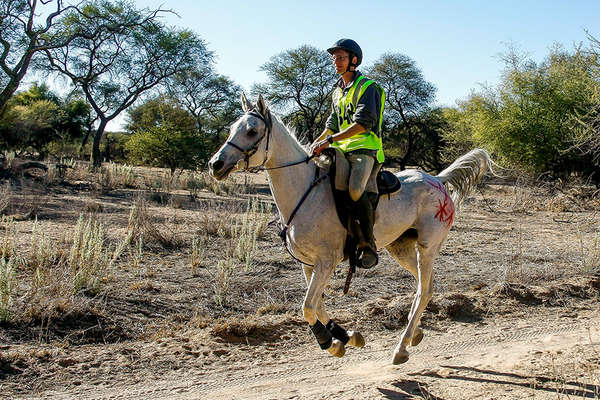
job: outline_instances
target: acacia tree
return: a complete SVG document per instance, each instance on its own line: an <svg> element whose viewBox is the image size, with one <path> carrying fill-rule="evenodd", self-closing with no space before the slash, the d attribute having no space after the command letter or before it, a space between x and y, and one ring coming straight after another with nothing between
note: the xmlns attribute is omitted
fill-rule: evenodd
<svg viewBox="0 0 600 400"><path fill-rule="evenodd" d="M506 66L499 86L474 94L459 106L459 112L453 122L463 131L466 127L470 132L471 140L495 153L496 159L510 165L516 165L532 173L555 177L567 176L573 172L588 176L594 171L592 153L582 154L573 148L573 118L578 115L593 115L593 111L598 105L596 100L600 89L600 83L590 68L591 56L578 49L567 51L560 47L554 47L543 62L537 63L511 52L505 57ZM450 130L447 140L456 142L461 137L455 137Z"/></svg>
<svg viewBox="0 0 600 400"><path fill-rule="evenodd" d="M324 51L308 45L304 45L296 49L288 50L271 58L270 61L261 66L261 70L266 72L268 79L267 83L254 85L252 92L256 94L261 93L271 104L274 108L284 114L284 121L291 124L296 130L299 138L311 142L318 136L324 127L331 103L331 92L337 79L328 54Z"/></svg>
<svg viewBox="0 0 600 400"><path fill-rule="evenodd" d="M75 38L63 47L44 50L48 62L40 67L45 70L60 73L69 78L73 85L81 89L98 118L98 123L93 140L91 159L94 166L101 165L100 142L107 124L135 102L141 95L177 73L197 65L207 64L212 58L203 41L190 31L165 26L159 21L159 17L168 11L160 9L154 10L137 10L132 2L125 1L98 0L87 4L79 13L68 13L63 21L70 29L87 32L96 32L98 34ZM98 29L105 25L110 29Z"/></svg>
<svg viewBox="0 0 600 400"><path fill-rule="evenodd" d="M169 95L190 113L195 118L197 133L210 140L214 144L219 143L219 134L235 121L240 108L239 98L242 89L229 78L216 74L211 65L201 65L178 73L165 81Z"/></svg>
<svg viewBox="0 0 600 400"><path fill-rule="evenodd" d="M197 132L195 117L189 112L180 106L176 100L165 96L160 96L149 99L141 104L128 110L129 121L126 127L130 135L125 145L128 159L139 164L170 168L172 175L177 168L185 169L195 169L207 161L210 156L204 137Z"/></svg>
<svg viewBox="0 0 600 400"><path fill-rule="evenodd" d="M431 105L435 99L436 87L424 79L422 72L417 66L414 60L405 55L397 53L386 53L376 60L372 67L367 69L368 76L380 84L386 93L386 103L384 111L384 117L385 127L394 145L399 147L402 154L396 154L387 158L398 163L403 170L409 162L419 166L419 158L416 154L417 150L417 143L426 141L426 139L418 137L438 131L426 125L426 121L431 121L429 113Z"/></svg>
<svg viewBox="0 0 600 400"><path fill-rule="evenodd" d="M29 152L43 158L48 152L48 145L53 142L71 142L75 139L81 137L84 131L86 121L90 113L89 107L82 99L69 95L62 99L50 90L45 84L39 85L35 83L26 91L18 92L6 103L5 111L0 119L0 147L8 148L19 153Z"/></svg>
<svg viewBox="0 0 600 400"><path fill-rule="evenodd" d="M65 5L63 0L48 0L44 1L30 0L3 0L0 4L0 109L3 110L6 103L18 88L30 65L34 56L41 51L61 47L67 44L82 33L75 30L68 30L57 23L58 19L68 11L77 12L79 8L75 5ZM40 15L47 15L45 19L41 21Z"/></svg>

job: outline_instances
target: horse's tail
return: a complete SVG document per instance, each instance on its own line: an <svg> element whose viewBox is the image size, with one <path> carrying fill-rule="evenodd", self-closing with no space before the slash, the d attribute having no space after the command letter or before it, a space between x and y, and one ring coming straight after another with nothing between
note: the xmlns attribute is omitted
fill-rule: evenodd
<svg viewBox="0 0 600 400"><path fill-rule="evenodd" d="M483 177L489 171L493 173L492 168L493 163L487 151L483 149L475 149L460 157L456 160L447 168L442 171L437 177L446 186L450 185L452 194L451 195L453 201L457 207L469 194L475 186Z"/></svg>

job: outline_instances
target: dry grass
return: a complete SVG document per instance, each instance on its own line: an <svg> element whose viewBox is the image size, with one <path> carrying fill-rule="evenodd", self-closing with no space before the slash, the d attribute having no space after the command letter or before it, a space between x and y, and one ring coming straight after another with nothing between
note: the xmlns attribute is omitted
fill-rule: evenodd
<svg viewBox="0 0 600 400"><path fill-rule="evenodd" d="M37 203L39 221L3 218L0 224L0 316L4 315L9 342L34 348L38 341L58 340L62 343L95 343L92 352L106 355L101 369L72 368L85 377L124 367L114 362L114 347L105 346L106 341L120 342L118 349L148 349L147 360L128 364L133 374L146 367L148 371L163 371L166 354L178 359L179 367L190 366L180 358L188 353L178 348L185 340L193 340L213 355L214 343L222 343L237 357L246 349L243 344L264 342L281 344L283 335L302 335L302 341L310 342L299 309L306 288L299 266L283 250L274 232L265 229L272 214L268 196L246 181L218 183L200 172L171 175L167 172L134 167L108 169L104 176L89 171L82 162L66 170L63 186L51 187L52 196L5 185L9 209L23 210ZM534 312L532 307L556 307L556 312L567 312L573 304L594 304L599 290L589 287L590 295L581 294L583 283L572 288L560 280L596 270L598 263L598 216L587 210L595 204L576 194L565 194L523 185L519 187L500 185L487 192L488 206L478 196L465 205L436 264L435 296L423 319L425 326L443 332L455 319L467 324L516 312ZM349 296L341 296L346 268L337 268L325 296L327 307L344 324L374 331L403 328L414 291L414 279L382 251L380 267L356 273ZM29 378L44 385L69 383L69 375L45 373ZM147 338L155 338L171 347L147 346ZM205 367L202 352L197 361Z"/></svg>
<svg viewBox="0 0 600 400"><path fill-rule="evenodd" d="M545 352L539 355L533 367L529 368L528 374L533 377L531 385L532 391L541 390L551 391L555 393L555 398L561 400L580 398L600 399L600 349L590 336L588 343L578 344L567 350L566 355L562 352Z"/></svg>
<svg viewBox="0 0 600 400"><path fill-rule="evenodd" d="M192 241L190 259L190 264L192 276L198 276L198 272L203 260L205 251L206 240L207 240L205 236L196 236L192 238Z"/></svg>
<svg viewBox="0 0 600 400"><path fill-rule="evenodd" d="M2 294L1 307L5 321L14 320L32 320L41 321L72 312L81 302L76 299L80 296L95 296L101 292L105 284L110 281L114 263L119 257L124 245L120 244L111 249L106 243L104 225L93 218L81 215L71 232L67 232L57 240L50 237L48 226L36 220L33 225L28 248L18 247L17 240L16 223L12 219L3 217L4 234L1 239L2 246L1 255L2 270L0 286Z"/></svg>
<svg viewBox="0 0 600 400"><path fill-rule="evenodd" d="M0 215L3 215L8 213L10 204L11 204L11 187L9 182L5 182L4 184L0 185Z"/></svg>
<svg viewBox="0 0 600 400"><path fill-rule="evenodd" d="M131 241L137 241L141 236L147 246L160 246L169 249L175 249L184 245L185 241L183 232L178 232L168 225L164 223L160 224L156 223L154 218L146 201L143 196L138 196L135 201L130 210L128 229L131 237Z"/></svg>
<svg viewBox="0 0 600 400"><path fill-rule="evenodd" d="M14 296L17 285L15 268L16 270L16 257L10 255L7 260L3 257L0 258L0 322L8 322L11 318Z"/></svg>

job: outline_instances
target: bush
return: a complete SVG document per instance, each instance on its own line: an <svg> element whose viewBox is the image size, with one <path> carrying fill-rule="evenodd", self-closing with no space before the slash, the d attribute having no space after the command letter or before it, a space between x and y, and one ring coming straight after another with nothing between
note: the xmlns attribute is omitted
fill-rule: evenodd
<svg viewBox="0 0 600 400"><path fill-rule="evenodd" d="M587 174L589 169L589 158L573 147L575 137L570 120L594 106L594 99L600 89L600 85L591 73L590 63L598 62L579 50L570 53L556 46L543 63L537 64L511 52L506 57L506 67L499 87L474 94L467 100L461 103L457 112L447 114L451 127L444 136L451 148L457 149L474 144L486 148L495 154L498 160L512 166L520 166L529 172L536 174L548 172L550 177L561 177L573 173Z"/></svg>
<svg viewBox="0 0 600 400"><path fill-rule="evenodd" d="M168 124L138 132L131 136L125 145L130 161L139 164L160 167L168 167L173 175L177 169L195 169L201 166L207 157L207 147L203 138L198 134L194 132L180 130Z"/></svg>

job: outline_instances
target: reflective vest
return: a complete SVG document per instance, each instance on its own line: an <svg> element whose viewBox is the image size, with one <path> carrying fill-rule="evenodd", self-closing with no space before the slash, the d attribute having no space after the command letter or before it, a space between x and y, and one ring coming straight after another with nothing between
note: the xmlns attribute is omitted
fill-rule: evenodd
<svg viewBox="0 0 600 400"><path fill-rule="evenodd" d="M381 132L383 117L383 112L385 101L385 94L382 88L372 80L368 79L361 75L355 81L350 89L349 89L344 96L342 88L338 88L333 95L333 100L338 120L338 125L340 132L349 127L353 122L353 118L359 100L370 85L374 85L381 97L381 107L378 126L378 131L381 136ZM377 150L377 161L381 164L384 160L384 156L381 137L372 131L355 135L349 138L334 142L332 146L337 147L344 152L347 152L359 149L364 149Z"/></svg>

